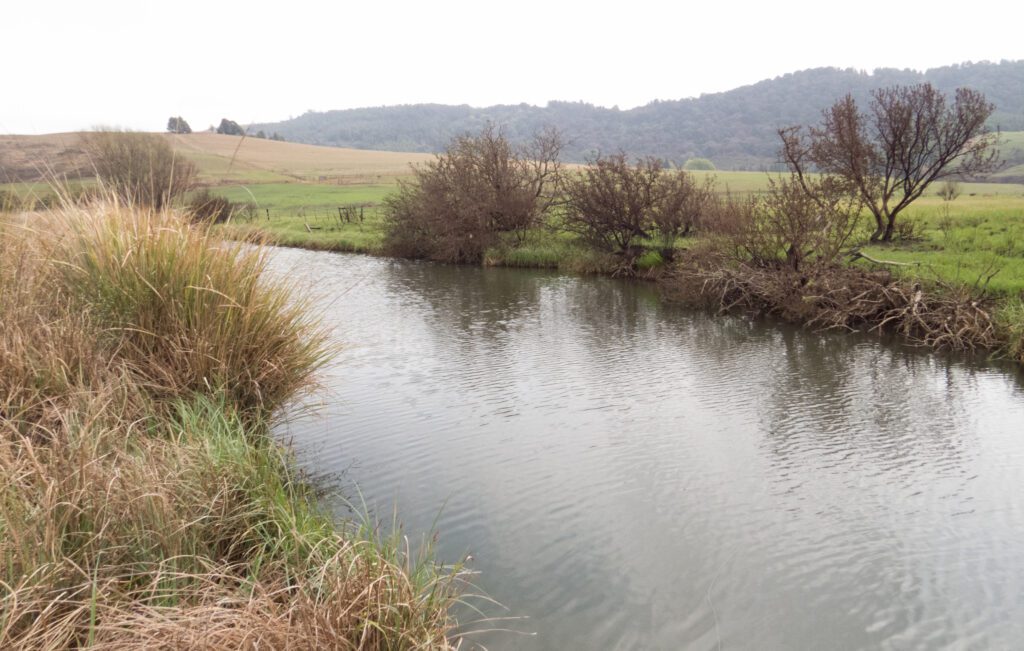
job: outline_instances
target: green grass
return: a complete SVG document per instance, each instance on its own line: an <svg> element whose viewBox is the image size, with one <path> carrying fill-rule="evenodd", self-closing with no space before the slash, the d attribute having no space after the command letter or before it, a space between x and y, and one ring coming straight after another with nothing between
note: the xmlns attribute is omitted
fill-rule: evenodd
<svg viewBox="0 0 1024 651"><path fill-rule="evenodd" d="M234 202L254 202L261 212L270 209L271 218L299 216L304 211L310 220L329 218L336 215L338 206L357 203L367 203L378 204L396 188L394 184L341 186L333 185L288 183L270 183L270 184L236 185L215 188L214 192L223 196Z"/></svg>
<svg viewBox="0 0 1024 651"><path fill-rule="evenodd" d="M983 194L979 191L972 197L966 189L963 195L951 202L945 202L934 196L927 196L912 205L900 219L905 223L914 223L918 241L899 241L883 246L867 246L863 250L873 257L900 262L921 263L916 267L898 268L899 274L928 280L937 279L951 284L984 285L993 293L1010 296L1024 292L1024 194L1022 186L995 186L1001 194ZM965 188L987 190L991 184L965 184Z"/></svg>

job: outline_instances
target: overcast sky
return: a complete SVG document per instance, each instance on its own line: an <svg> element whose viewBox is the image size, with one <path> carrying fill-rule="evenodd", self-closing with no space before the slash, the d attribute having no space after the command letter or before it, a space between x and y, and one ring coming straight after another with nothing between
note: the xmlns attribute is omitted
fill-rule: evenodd
<svg viewBox="0 0 1024 651"><path fill-rule="evenodd" d="M861 0L857 2L690 2L522 0L455 2L441 0L328 2L113 1L1 0L0 9L0 133L41 133L82 129L100 125L162 131L169 116L180 114L198 131L227 117L241 123L278 120L317 110L427 102L482 106L500 103L544 104L550 100L578 100L626 109L657 99L676 99L725 90L802 69L829 65L869 70L879 67L924 69L964 61L1024 59L1024 2L922 2Z"/></svg>

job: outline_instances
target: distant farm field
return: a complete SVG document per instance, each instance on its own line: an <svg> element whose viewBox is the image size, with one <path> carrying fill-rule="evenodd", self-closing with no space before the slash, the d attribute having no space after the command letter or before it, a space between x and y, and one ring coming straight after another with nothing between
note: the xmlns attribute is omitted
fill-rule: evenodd
<svg viewBox="0 0 1024 651"><path fill-rule="evenodd" d="M202 180L213 183L238 182L288 182L295 181L342 184L379 183L410 174L410 165L433 159L431 154L346 149L206 133L195 133L186 135L168 135L175 150L198 164Z"/></svg>
<svg viewBox="0 0 1024 651"><path fill-rule="evenodd" d="M386 182L410 173L410 165L421 163L433 157L429 154L346 149L223 135L204 132L185 135L165 134L176 151L197 165L201 181L210 184L288 182L298 181L343 184ZM91 175L91 167L80 146L80 133L63 133L37 136L0 136L0 182L52 181Z"/></svg>

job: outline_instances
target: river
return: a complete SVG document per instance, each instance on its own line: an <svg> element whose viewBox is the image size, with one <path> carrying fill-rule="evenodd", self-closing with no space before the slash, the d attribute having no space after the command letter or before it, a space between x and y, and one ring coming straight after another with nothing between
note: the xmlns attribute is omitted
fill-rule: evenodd
<svg viewBox="0 0 1024 651"><path fill-rule="evenodd" d="M1018 371L913 350L868 336L812 333L771 321L713 316L663 304L651 285L530 270L470 268L296 250L276 250L271 268L308 287L342 351L324 374L318 412L290 419L278 428L311 472L335 477L345 495L357 495L385 521L394 510L412 539L437 529L439 559L451 563L471 554L476 587L504 607L478 603L493 621L460 611L465 630L499 628L513 631L470 635L463 648L479 643L490 649L816 649L1012 648L1024 641L1024 391Z"/></svg>

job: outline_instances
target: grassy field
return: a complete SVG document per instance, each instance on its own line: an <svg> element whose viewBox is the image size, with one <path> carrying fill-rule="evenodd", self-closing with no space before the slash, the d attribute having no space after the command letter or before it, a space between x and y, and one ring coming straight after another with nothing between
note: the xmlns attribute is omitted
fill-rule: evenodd
<svg viewBox="0 0 1024 651"><path fill-rule="evenodd" d="M410 166L431 159L430 154L360 150L317 146L203 132L185 135L164 134L176 152L197 164L201 182L212 184L292 182L296 181L339 184L367 184L386 183L397 177L408 175ZM0 183L64 180L90 174L91 166L81 147L81 133L62 133L36 136L0 136Z"/></svg>
<svg viewBox="0 0 1024 651"><path fill-rule="evenodd" d="M1024 290L1024 186L995 184L999 194L984 194L990 185L965 184L964 195L948 203L934 196L924 197L909 208L903 221L914 225L914 237L884 246L868 246L863 250L873 257L908 263L919 263L918 267L902 267L900 273L926 279L938 279L952 284L985 285L991 292L1003 295L1020 295Z"/></svg>
<svg viewBox="0 0 1024 651"><path fill-rule="evenodd" d="M433 159L430 154L360 150L318 146L207 133L196 133L185 135L168 135L175 150L199 165L201 179L211 183L249 182L256 183L297 181L338 184L373 184L386 183L397 177L409 175L410 165Z"/></svg>

